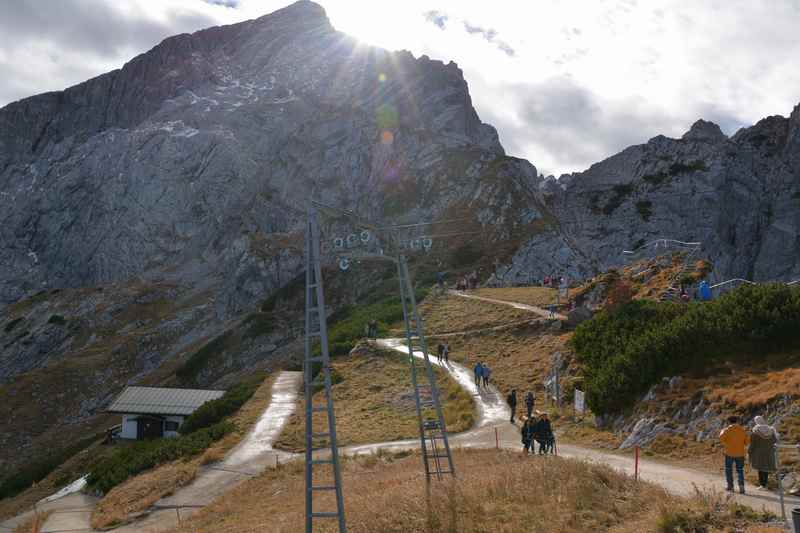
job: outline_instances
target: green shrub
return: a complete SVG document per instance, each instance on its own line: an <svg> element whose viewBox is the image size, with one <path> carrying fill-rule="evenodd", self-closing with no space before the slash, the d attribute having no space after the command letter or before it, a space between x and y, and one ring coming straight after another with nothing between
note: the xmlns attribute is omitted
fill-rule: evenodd
<svg viewBox="0 0 800 533"><path fill-rule="evenodd" d="M181 434L188 434L203 428L209 427L217 423L227 416L234 413L246 402L250 399L263 381L265 376L263 373L259 373L225 392L223 396L217 399L208 401L201 406L184 421L179 430Z"/></svg>
<svg viewBox="0 0 800 533"><path fill-rule="evenodd" d="M258 313L251 313L244 322L244 324L247 328L244 334L244 338L254 338L271 333L274 329L273 321L271 314L262 312Z"/></svg>
<svg viewBox="0 0 800 533"><path fill-rule="evenodd" d="M620 207L626 198L633 193L634 189L633 184L618 184L613 187L613 194L602 210L603 214L608 215L612 214L618 207Z"/></svg>
<svg viewBox="0 0 800 533"><path fill-rule="evenodd" d="M275 311L279 305L295 298L302 302L302 296L305 286L305 272L301 272L285 285L277 290L264 301L261 306L261 311L265 313Z"/></svg>
<svg viewBox="0 0 800 533"><path fill-rule="evenodd" d="M99 435L92 435L66 448L53 451L45 457L25 466L14 474L4 479L0 485L0 500L17 495L35 483L40 481L46 477L53 471L76 454L103 437ZM62 484L63 480L59 480L56 485ZM69 478L66 482L73 481Z"/></svg>
<svg viewBox="0 0 800 533"><path fill-rule="evenodd" d="M18 317L18 318L12 320L4 326L4 331L7 333L11 332L23 319L22 317Z"/></svg>
<svg viewBox="0 0 800 533"><path fill-rule="evenodd" d="M704 161L696 160L689 163L676 162L671 164L667 172L662 171L652 174L647 174L642 176L642 179L646 182L654 186L657 186L671 179L672 177L697 171L706 172L709 170Z"/></svg>
<svg viewBox="0 0 800 533"><path fill-rule="evenodd" d="M48 320L48 323L51 324L62 326L66 324L66 320L63 316L55 314L53 316L52 314Z"/></svg>
<svg viewBox="0 0 800 533"><path fill-rule="evenodd" d="M710 302L695 302L688 304L635 300L619 307L616 312L604 311L578 326L571 342L579 360L583 364L588 404L597 415L618 412L629 406L651 386L662 378L676 373L703 368L733 352L759 354L800 341L800 288L779 284L743 286Z"/></svg>
<svg viewBox="0 0 800 533"><path fill-rule="evenodd" d="M644 200L636 202L636 208L639 214L646 223L652 215L652 202L648 200Z"/></svg>
<svg viewBox="0 0 800 533"><path fill-rule="evenodd" d="M705 172L709 170L706 164L703 161L697 160L689 163L688 164L679 162L674 163L670 166L669 171L669 175L676 176L681 174L685 174L698 171Z"/></svg>
<svg viewBox="0 0 800 533"><path fill-rule="evenodd" d="M230 422L221 422L211 426L179 437L136 442L133 445L119 448L112 453L97 460L90 468L87 483L90 489L105 493L129 478L158 465L183 458L187 458L200 454L212 444L234 430L235 426Z"/></svg>
<svg viewBox="0 0 800 533"><path fill-rule="evenodd" d="M189 358L182 366L177 369L176 374L182 381L194 381L196 377L199 373L213 357L222 353L233 339L233 334L229 331L228 330L205 345L189 357Z"/></svg>
<svg viewBox="0 0 800 533"><path fill-rule="evenodd" d="M402 304L399 295L390 297L365 305L355 305L344 308L328 319L331 324L328 331L330 356L343 355L349 353L358 341L364 337L364 328L370 320L375 320L378 324L378 333L385 333L388 325L403 319ZM427 289L417 289L416 294L417 302L421 301L427 293Z"/></svg>
<svg viewBox="0 0 800 533"><path fill-rule="evenodd" d="M450 260L451 264L460 266L471 265L476 263L483 257L484 253L476 243L468 242L459 246L453 250Z"/></svg>

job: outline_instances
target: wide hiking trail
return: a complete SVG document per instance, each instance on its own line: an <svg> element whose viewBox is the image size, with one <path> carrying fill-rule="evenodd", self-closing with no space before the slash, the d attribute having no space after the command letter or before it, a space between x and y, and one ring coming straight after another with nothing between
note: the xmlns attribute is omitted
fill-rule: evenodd
<svg viewBox="0 0 800 533"><path fill-rule="evenodd" d="M495 304L503 305L530 312L540 316L540 317L563 321L568 320L568 317L559 313L551 313L550 311L540 307L522 303L503 300L480 296L461 291L449 290L447 293L458 297L477 300Z"/></svg>

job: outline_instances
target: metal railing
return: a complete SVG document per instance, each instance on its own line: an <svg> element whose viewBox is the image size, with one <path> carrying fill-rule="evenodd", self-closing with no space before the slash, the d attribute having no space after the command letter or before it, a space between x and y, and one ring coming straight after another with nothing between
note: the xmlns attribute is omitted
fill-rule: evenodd
<svg viewBox="0 0 800 533"><path fill-rule="evenodd" d="M779 492L781 511L781 516L784 522L787 520L784 491L784 479L789 473L782 473L780 466L780 458L779 454L781 449L790 450L795 450L800 454L800 444L777 444L775 447L775 459L777 470L776 475Z"/></svg>

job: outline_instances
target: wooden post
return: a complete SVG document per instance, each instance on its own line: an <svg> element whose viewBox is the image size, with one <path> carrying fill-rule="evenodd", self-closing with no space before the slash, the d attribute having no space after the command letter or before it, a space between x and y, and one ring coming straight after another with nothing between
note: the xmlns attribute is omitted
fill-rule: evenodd
<svg viewBox="0 0 800 533"><path fill-rule="evenodd" d="M635 480L638 481L639 479L639 466L640 450L639 446L635 446L634 452L635 458Z"/></svg>
<svg viewBox="0 0 800 533"><path fill-rule="evenodd" d="M496 444L496 449L499 449L499 440L497 427L494 428L494 429Z"/></svg>

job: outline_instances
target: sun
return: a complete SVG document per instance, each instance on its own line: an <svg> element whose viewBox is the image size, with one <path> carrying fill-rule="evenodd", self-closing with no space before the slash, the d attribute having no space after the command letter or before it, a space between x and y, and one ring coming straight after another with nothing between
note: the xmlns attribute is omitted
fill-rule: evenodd
<svg viewBox="0 0 800 533"><path fill-rule="evenodd" d="M323 3L332 25L338 30L354 37L363 43L391 50L408 49L410 44L414 42L414 33L412 29L415 21L409 19L408 10L400 9L387 2L354 2L350 0L340 0Z"/></svg>

